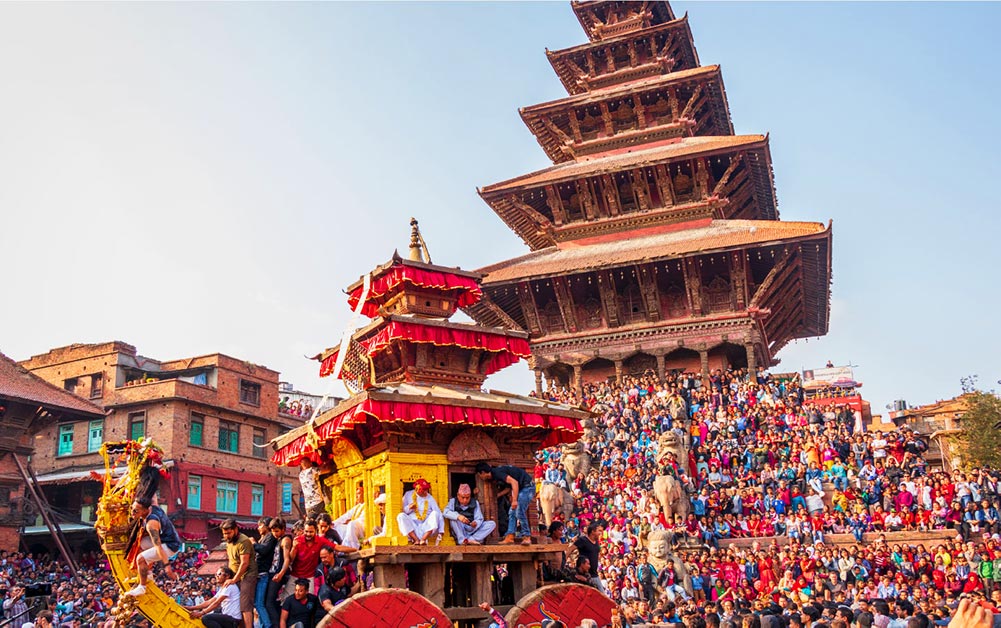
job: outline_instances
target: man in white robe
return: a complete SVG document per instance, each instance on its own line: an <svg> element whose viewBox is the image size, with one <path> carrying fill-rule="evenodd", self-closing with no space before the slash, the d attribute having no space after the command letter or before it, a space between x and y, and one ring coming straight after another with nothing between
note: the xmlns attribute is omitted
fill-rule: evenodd
<svg viewBox="0 0 1001 628"><path fill-rule="evenodd" d="M383 537L387 535L386 516L386 504L387 498L385 493L381 493L374 501L380 512L380 522L373 530L373 534L366 540L366 544L371 545L375 545L375 539Z"/></svg>
<svg viewBox="0 0 1001 628"><path fill-rule="evenodd" d="M444 531L444 519L436 501L430 493L430 484L424 478L419 478L413 483L414 489L405 493L403 499L403 511L397 515L397 521L401 532L407 535L411 543L417 545L426 545L431 535L437 535L436 545Z"/></svg>
<svg viewBox="0 0 1001 628"><path fill-rule="evenodd" d="M471 487L467 484L461 484L455 498L450 499L443 513L444 518L449 520L449 525L456 540L459 545L481 545L488 535L495 529L496 525L495 521L485 521L479 504L472 496Z"/></svg>
<svg viewBox="0 0 1001 628"><path fill-rule="evenodd" d="M342 544L356 549L360 548L360 542L365 536L365 515L364 486L360 484L356 487L355 505L333 521L332 526L342 540Z"/></svg>

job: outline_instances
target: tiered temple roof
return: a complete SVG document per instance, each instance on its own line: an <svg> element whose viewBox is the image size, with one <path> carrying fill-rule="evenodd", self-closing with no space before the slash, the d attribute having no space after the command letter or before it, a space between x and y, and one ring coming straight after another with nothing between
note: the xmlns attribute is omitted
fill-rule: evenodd
<svg viewBox="0 0 1001 628"><path fill-rule="evenodd" d="M346 289L350 306L373 320L351 334L349 340L313 356L320 364L320 377L333 375L345 381L355 394L296 429L276 439L273 460L278 465L296 465L303 457L321 461L328 457L333 442L346 438L359 450L373 452L398 448L400 433L442 438L470 428L509 433L509 437L541 447L577 440L581 431L580 420L588 414L572 407L506 393L480 390L487 376L531 355L525 331L449 321L459 306L474 307L482 297L480 274L432 264L422 257L423 242L413 220L411 259L403 259L397 254Z"/></svg>
<svg viewBox="0 0 1001 628"><path fill-rule="evenodd" d="M668 2L571 1L590 42L546 54L570 97L521 109L521 117L555 165L481 188L480 197L526 242L533 253L484 267L483 299L464 309L480 322L529 332L538 384L543 372L558 379L600 378L642 368L712 368L776 363L775 353L792 339L825 334L828 330L831 264L831 226L813 222L780 222L767 135L734 135L720 67L700 67L687 17L676 18Z"/></svg>

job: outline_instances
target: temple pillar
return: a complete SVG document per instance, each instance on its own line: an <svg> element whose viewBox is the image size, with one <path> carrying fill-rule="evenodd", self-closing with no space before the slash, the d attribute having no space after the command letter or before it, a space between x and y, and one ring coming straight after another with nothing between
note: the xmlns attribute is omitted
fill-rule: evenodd
<svg viewBox="0 0 1001 628"><path fill-rule="evenodd" d="M709 383L709 355L708 350L699 350L699 353L701 365L701 370L703 386L708 387Z"/></svg>
<svg viewBox="0 0 1001 628"><path fill-rule="evenodd" d="M756 371L757 367L755 349L753 342L748 342L745 346L746 351L747 365L749 376L749 381L753 383L757 381L756 376Z"/></svg>
<svg viewBox="0 0 1001 628"><path fill-rule="evenodd" d="M666 354L662 353L659 353L655 355L657 362L657 375L660 381L665 381L666 377L665 366L666 368Z"/></svg>
<svg viewBox="0 0 1001 628"><path fill-rule="evenodd" d="M582 365L578 364L573 365L573 381L574 387L579 397L583 398L583 388Z"/></svg>
<svg viewBox="0 0 1001 628"><path fill-rule="evenodd" d="M543 373L541 369L534 369L535 382L535 386L536 394L541 398L543 394Z"/></svg>
<svg viewBox="0 0 1001 628"><path fill-rule="evenodd" d="M617 384L622 384L623 370L623 360L619 359L614 361L615 371L616 380Z"/></svg>

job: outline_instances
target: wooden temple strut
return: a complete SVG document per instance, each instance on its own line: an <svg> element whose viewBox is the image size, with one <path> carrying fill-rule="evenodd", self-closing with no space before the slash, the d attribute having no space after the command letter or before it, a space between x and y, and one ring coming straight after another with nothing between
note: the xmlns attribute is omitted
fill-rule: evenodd
<svg viewBox="0 0 1001 628"><path fill-rule="evenodd" d="M78 566L73 556L69 551L65 538L57 522L51 516L49 505L37 485L37 479L29 463L26 467L17 454L12 452L12 456L31 496L39 511L45 524L49 530L62 556L74 573L78 570Z"/></svg>

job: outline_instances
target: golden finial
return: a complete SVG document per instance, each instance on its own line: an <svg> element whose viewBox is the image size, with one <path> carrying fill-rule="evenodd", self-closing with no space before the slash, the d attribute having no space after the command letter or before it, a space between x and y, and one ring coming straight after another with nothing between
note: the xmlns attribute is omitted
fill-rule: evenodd
<svg viewBox="0 0 1001 628"><path fill-rule="evenodd" d="M412 216L410 220L411 230L410 246L409 260L430 263L432 262L424 240L420 232L417 219Z"/></svg>

